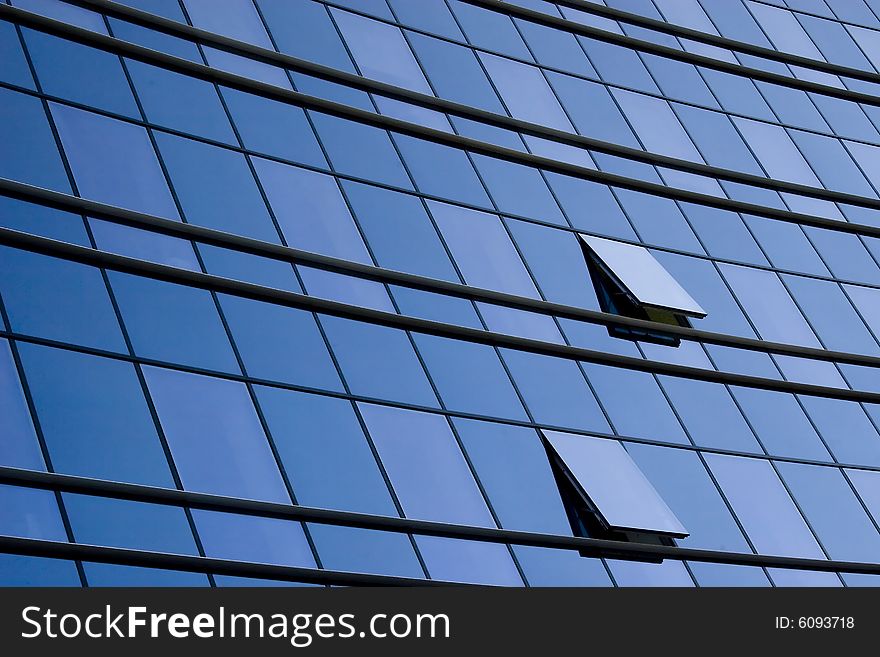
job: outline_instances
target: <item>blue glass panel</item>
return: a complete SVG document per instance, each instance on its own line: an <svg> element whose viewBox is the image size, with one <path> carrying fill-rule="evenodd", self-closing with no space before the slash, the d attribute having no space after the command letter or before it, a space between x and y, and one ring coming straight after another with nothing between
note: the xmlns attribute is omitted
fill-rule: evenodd
<svg viewBox="0 0 880 657"><path fill-rule="evenodd" d="M827 266L836 277L846 280L874 283L880 283L880 269L857 235L831 230L808 227L804 227L806 233Z"/></svg>
<svg viewBox="0 0 880 657"><path fill-rule="evenodd" d="M314 568L315 561L300 523L274 519L195 510L192 514L207 557Z"/></svg>
<svg viewBox="0 0 880 657"><path fill-rule="evenodd" d="M411 89L423 93L430 94L431 90L399 28L352 13L331 9L331 13L344 37L351 53L363 76L397 86Z"/></svg>
<svg viewBox="0 0 880 657"><path fill-rule="evenodd" d="M6 485L0 485L0 535L13 536L67 542L67 537L54 493L50 491Z"/></svg>
<svg viewBox="0 0 880 657"><path fill-rule="evenodd" d="M106 34L106 28L100 15L84 8L68 4L62 0L13 0L9 0L8 4L57 20L97 32Z"/></svg>
<svg viewBox="0 0 880 657"><path fill-rule="evenodd" d="M734 117L734 122L771 178L808 185L819 185L819 181L790 138L782 127L760 122Z"/></svg>
<svg viewBox="0 0 880 657"><path fill-rule="evenodd" d="M234 122L245 147L254 151L326 169L327 163L304 111L298 107L232 89L222 88L222 94Z"/></svg>
<svg viewBox="0 0 880 657"><path fill-rule="evenodd" d="M495 524L470 470L444 416L369 404L358 404L359 408L407 517L490 527Z"/></svg>
<svg viewBox="0 0 880 657"><path fill-rule="evenodd" d="M541 25L537 23L518 19L514 19L515 24L538 62L545 66L556 68L595 78L597 74L573 34Z"/></svg>
<svg viewBox="0 0 880 657"><path fill-rule="evenodd" d="M19 347L23 364L46 444L55 470L74 475L168 487L174 485L165 455L142 388L134 368L130 363L35 345L23 344Z"/></svg>
<svg viewBox="0 0 880 657"><path fill-rule="evenodd" d="M782 462L778 464L779 471L828 554L830 558L852 561L875 562L880 554L880 535L841 472L835 468Z"/></svg>
<svg viewBox="0 0 880 657"><path fill-rule="evenodd" d="M765 554L817 558L825 558L814 537L768 461L714 454L705 454L708 464L758 553Z"/></svg>
<svg viewBox="0 0 880 657"><path fill-rule="evenodd" d="M29 587L42 586L53 586L76 587L81 586L79 575L74 562L36 557L28 557L3 553L0 557L0 586L25 586Z"/></svg>
<svg viewBox="0 0 880 657"><path fill-rule="evenodd" d="M617 585L621 587L694 587L693 581L682 562L667 560L660 564L650 564L628 561L621 561L609 560L608 564Z"/></svg>
<svg viewBox="0 0 880 657"><path fill-rule="evenodd" d="M80 495L64 495L64 501L75 539L80 543L180 554L197 555L196 545L185 514L180 508ZM87 579L92 586L127 585L208 586L207 577L203 574L150 569L131 569L127 567L107 564L84 564Z"/></svg>
<svg viewBox="0 0 880 657"><path fill-rule="evenodd" d="M810 101L810 97L803 91L779 85L756 82L755 84L776 115L769 120L776 119L787 125L796 126L819 131L828 131L828 126L814 104Z"/></svg>
<svg viewBox="0 0 880 657"><path fill-rule="evenodd" d="M420 34L413 33L408 35L410 42L438 96L497 113L504 113L503 107L473 51L467 48Z"/></svg>
<svg viewBox="0 0 880 657"><path fill-rule="evenodd" d="M572 224L577 228L626 239L635 239L635 234L620 206L609 187L588 181L552 173L546 173L547 180L557 199Z"/></svg>
<svg viewBox="0 0 880 657"><path fill-rule="evenodd" d="M204 63L199 50L195 43L116 19L108 18L112 32L115 37L136 43L158 51L167 53L199 63ZM124 4L183 23L187 23L178 0L124 0Z"/></svg>
<svg viewBox="0 0 880 657"><path fill-rule="evenodd" d="M178 213L146 130L138 126L70 107L52 104L51 109L80 194L91 199L169 218L178 218Z"/></svg>
<svg viewBox="0 0 880 657"><path fill-rule="evenodd" d="M219 298L222 309L248 375L259 378L339 391L343 388L312 313L302 310L225 295Z"/></svg>
<svg viewBox="0 0 880 657"><path fill-rule="evenodd" d="M576 362L503 349L503 358L510 370L513 379L535 421L544 424L603 432L609 432L610 428Z"/></svg>
<svg viewBox="0 0 880 657"><path fill-rule="evenodd" d="M721 269L724 276L733 289L763 339L771 341L785 342L809 346L820 346L814 334L775 273L767 271L732 265L722 264Z"/></svg>
<svg viewBox="0 0 880 657"><path fill-rule="evenodd" d="M861 316L876 336L880 333L880 291L876 288L871 288L853 285L845 285L844 289L847 294L855 305Z"/></svg>
<svg viewBox="0 0 880 657"><path fill-rule="evenodd" d="M725 386L701 381L676 377L661 377L661 384L694 443L700 446L757 453L762 453L762 449Z"/></svg>
<svg viewBox="0 0 880 657"><path fill-rule="evenodd" d="M352 572L361 572L417 578L424 578L424 572L417 558L410 539L404 534L318 524L309 524L309 531L324 568Z"/></svg>
<svg viewBox="0 0 880 657"><path fill-rule="evenodd" d="M217 11L217 7L213 0L184 0L183 3L194 26L239 40L245 41L266 48L272 48L264 27L254 4L248 0L226 0L222 11Z"/></svg>
<svg viewBox="0 0 880 657"><path fill-rule="evenodd" d="M0 339L0 414L4 419L4 439L0 444L0 465L39 470L46 469L31 419L30 414L18 376L8 342Z"/></svg>
<svg viewBox="0 0 880 657"><path fill-rule="evenodd" d="M839 285L833 282L797 276L784 275L783 279L818 335L828 349L843 350L876 355L880 352L876 341L843 293Z"/></svg>
<svg viewBox="0 0 880 657"><path fill-rule="evenodd" d="M355 70L340 37L330 18L327 8L319 2L289 2L289 0L257 0L257 4L270 29L272 36L281 52L304 58L331 67L351 72Z"/></svg>
<svg viewBox="0 0 880 657"><path fill-rule="evenodd" d="M696 452L642 444L626 443L627 451L661 496L688 530L690 535L681 541L681 546L740 552L749 552L750 548L723 499Z"/></svg>
<svg viewBox="0 0 880 657"><path fill-rule="evenodd" d="M23 35L39 81L43 91L52 95L131 117L140 118L139 112L118 56L113 54L43 33L25 29Z"/></svg>
<svg viewBox="0 0 880 657"><path fill-rule="evenodd" d="M2 247L0 251L0 287L12 329L18 332L81 345L117 351L127 351L103 278L99 270L73 262Z"/></svg>
<svg viewBox="0 0 880 657"><path fill-rule="evenodd" d="M422 193L446 198L484 207L492 206L468 156L464 151L423 140L396 134L395 140L417 186Z"/></svg>
<svg viewBox="0 0 880 657"><path fill-rule="evenodd" d="M591 280L582 248L576 235L566 231L555 230L535 224L514 220L507 220L507 224L533 275L544 296L549 300L571 305L595 309L599 309L596 293Z"/></svg>
<svg viewBox="0 0 880 657"><path fill-rule="evenodd" d="M532 168L492 158L474 155L474 162L485 184L493 198L499 210L566 226L565 220L540 171Z"/></svg>
<svg viewBox="0 0 880 657"><path fill-rule="evenodd" d="M312 506L392 516L398 515L392 499L351 403L346 400L331 397L258 386L256 392L258 400L299 503Z"/></svg>
<svg viewBox="0 0 880 657"><path fill-rule="evenodd" d="M407 517L491 527L495 525L478 487L446 420L443 416L365 404L359 404L360 408L385 468ZM505 546L429 537L418 537L416 541L433 578L494 583L514 584L520 582Z"/></svg>
<svg viewBox="0 0 880 657"><path fill-rule="evenodd" d="M584 364L584 368L596 394L608 415L617 433L627 436L643 437L666 442L688 443L687 437L652 374L593 364Z"/></svg>
<svg viewBox="0 0 880 657"><path fill-rule="evenodd" d="M445 239L466 282L471 285L527 296L538 297L534 284L508 236L499 217L457 206L429 201L429 207Z"/></svg>
<svg viewBox="0 0 880 657"><path fill-rule="evenodd" d="M35 89L34 83L26 60L23 53L18 35L13 24L2 20L0 24L0 80L19 86Z"/></svg>
<svg viewBox="0 0 880 657"><path fill-rule="evenodd" d="M611 93L620 105L624 113L629 119L646 150L663 155L689 160L702 163L702 158L669 105L665 100L629 91L614 89Z"/></svg>
<svg viewBox="0 0 880 657"><path fill-rule="evenodd" d="M790 133L795 142L816 172L826 188L869 197L876 197L877 195L844 148L839 140L811 133L792 130Z"/></svg>
<svg viewBox="0 0 880 657"><path fill-rule="evenodd" d="M0 196L0 226L43 236L84 246L89 245L89 240L80 216L45 206L17 200L10 197Z"/></svg>
<svg viewBox="0 0 880 657"><path fill-rule="evenodd" d="M200 289L113 272L109 275L113 289L135 353L144 357L188 364L209 369L234 372L240 371L225 330L221 322L211 293Z"/></svg>
<svg viewBox="0 0 880 657"><path fill-rule="evenodd" d="M88 222L97 248L134 258L156 262L197 272L200 268L191 242L150 231L92 218Z"/></svg>
<svg viewBox="0 0 880 657"><path fill-rule="evenodd" d="M750 215L744 215L744 220L768 257L772 265L778 268L829 276L828 270L806 237L801 227L793 224Z"/></svg>
<svg viewBox="0 0 880 657"><path fill-rule="evenodd" d="M827 398L800 396L800 400L809 416L824 439L831 451L839 462L875 465L880 465L880 437L862 407L857 403Z"/></svg>
<svg viewBox="0 0 880 657"><path fill-rule="evenodd" d="M311 113L319 137L333 166L339 172L403 188L412 189L412 185L386 132L373 127L317 113Z"/></svg>
<svg viewBox="0 0 880 657"><path fill-rule="evenodd" d="M339 363L342 373L352 392L356 394L431 406L437 406L436 397L405 332L395 329L333 317L322 317L321 320L334 353Z"/></svg>
<svg viewBox="0 0 880 657"><path fill-rule="evenodd" d="M678 99L714 108L719 108L718 102L694 65L669 58L658 56L648 53L643 53L642 57L648 69L665 95L672 99Z"/></svg>
<svg viewBox="0 0 880 657"><path fill-rule="evenodd" d="M682 104L673 104L673 109L681 121L708 164L762 176L762 171L751 153L734 127L729 118L720 113Z"/></svg>
<svg viewBox="0 0 880 657"><path fill-rule="evenodd" d="M775 115L757 89L754 82L748 78L710 69L701 69L701 73L715 96L721 103L724 109L741 114L767 120L777 120Z"/></svg>
<svg viewBox="0 0 880 657"><path fill-rule="evenodd" d="M294 292L303 292L296 278L294 268L290 263L251 255L243 252L213 247L201 244L199 248L201 257L207 272L225 277Z"/></svg>
<svg viewBox="0 0 880 657"><path fill-rule="evenodd" d="M147 119L153 123L207 138L234 144L235 137L214 85L208 82L132 60L127 60L126 64Z"/></svg>
<svg viewBox="0 0 880 657"><path fill-rule="evenodd" d="M31 184L69 193L70 186L56 145L43 108L39 99L6 89L0 88L0 140L5 145L0 154L0 176L26 182Z"/></svg>
<svg viewBox="0 0 880 657"><path fill-rule="evenodd" d="M604 85L561 74L550 72L548 76L551 85L560 98L579 133L595 138L637 148L639 144L612 97Z"/></svg>
<svg viewBox="0 0 880 657"><path fill-rule="evenodd" d="M709 254L714 257L762 265L768 265L767 261L759 247L738 214L715 208L692 204L682 203L681 207Z"/></svg>
<svg viewBox="0 0 880 657"><path fill-rule="evenodd" d="M161 133L156 135L157 143L183 211L188 222L267 241L278 242L277 234L244 156L232 151L191 140Z"/></svg>
<svg viewBox="0 0 880 657"><path fill-rule="evenodd" d="M731 389L759 438L769 453L775 455L827 461L831 460L814 429L800 407L793 395L774 391L735 387Z"/></svg>
<svg viewBox="0 0 880 657"><path fill-rule="evenodd" d="M604 521L611 527L641 531L670 533L677 535L686 535L687 531L662 499L619 442L595 437L545 431L544 435L555 453L562 461L567 470L587 494Z"/></svg>
<svg viewBox="0 0 880 657"><path fill-rule="evenodd" d="M462 40L462 34L457 25L444 0L423 0L415 5L407 0L389 0L389 5L393 10L400 24L416 27L443 36L453 39Z"/></svg>
<svg viewBox="0 0 880 657"><path fill-rule="evenodd" d="M290 501L273 455L245 386L237 382L146 366L144 372L163 429L185 488L210 493L285 503Z"/></svg>
<svg viewBox="0 0 880 657"><path fill-rule="evenodd" d="M453 1L450 6L467 38L472 44L485 49L528 60L533 59L519 34L510 18L503 14L457 1Z"/></svg>
<svg viewBox="0 0 880 657"><path fill-rule="evenodd" d="M578 39L586 51L593 65L605 81L633 88L651 93L659 93L659 90L635 50L588 38L579 36Z"/></svg>
<svg viewBox="0 0 880 657"><path fill-rule="evenodd" d="M414 337L416 344L441 398L447 408L464 412L523 420L527 419L524 411L494 349L488 346L425 335L418 335Z"/></svg>
<svg viewBox="0 0 880 657"><path fill-rule="evenodd" d="M572 131L572 127L558 101L539 68L496 56L480 53L479 57L488 72L512 116L531 122L562 130Z"/></svg>
<svg viewBox="0 0 880 657"><path fill-rule="evenodd" d="M417 197L369 185L345 181L342 185L369 243L378 264L383 267L458 282L458 277L436 231L432 225L423 204Z"/></svg>
<svg viewBox="0 0 880 657"><path fill-rule="evenodd" d="M703 253L703 249L675 202L669 199L621 189L616 192L621 205L645 243L669 247L693 253Z"/></svg>
<svg viewBox="0 0 880 657"><path fill-rule="evenodd" d="M293 247L362 262L371 262L368 254L334 178L328 175L263 159L254 159L254 164L270 204L288 244Z"/></svg>

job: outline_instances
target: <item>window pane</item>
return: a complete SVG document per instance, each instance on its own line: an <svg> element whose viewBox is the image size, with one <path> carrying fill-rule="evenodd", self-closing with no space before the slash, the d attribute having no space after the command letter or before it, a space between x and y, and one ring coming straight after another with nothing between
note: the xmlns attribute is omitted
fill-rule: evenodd
<svg viewBox="0 0 880 657"><path fill-rule="evenodd" d="M88 346L116 351L127 351L103 278L99 270L77 263L0 246L0 287L12 329L21 333Z"/></svg>
<svg viewBox="0 0 880 657"><path fill-rule="evenodd" d="M549 431L545 431L544 436L583 490L594 504L605 522L613 528L686 536L687 531L618 441Z"/></svg>
<svg viewBox="0 0 880 657"><path fill-rule="evenodd" d="M39 99L6 89L0 88L0 140L5 145L0 151L0 175L31 184L70 193L70 186L51 130L41 103Z"/></svg>
<svg viewBox="0 0 880 657"><path fill-rule="evenodd" d="M825 558L815 539L768 461L706 453L705 457L711 470L756 549L761 554L814 558Z"/></svg>
<svg viewBox="0 0 880 657"><path fill-rule="evenodd" d="M141 118L118 55L113 54L43 33L26 29L22 32L43 90L49 94L123 115Z"/></svg>
<svg viewBox="0 0 880 657"><path fill-rule="evenodd" d="M44 470L45 467L28 408L15 366L8 340L0 339L0 414L4 419L4 440L0 442L0 465L38 470Z"/></svg>
<svg viewBox="0 0 880 657"><path fill-rule="evenodd" d="M43 435L55 470L74 475L168 487L174 486L164 451L133 365L120 361L35 345L22 344L19 348Z"/></svg>
<svg viewBox="0 0 880 657"><path fill-rule="evenodd" d="M430 209L467 283L474 286L488 288L519 295L536 297L537 293L529 275L504 228L499 217L461 207L433 202L429 202Z"/></svg>
<svg viewBox="0 0 880 657"><path fill-rule="evenodd" d="M133 60L127 60L126 64L136 89L147 119L153 123L215 140L237 145L235 137L214 85L208 82Z"/></svg>
<svg viewBox="0 0 880 657"><path fill-rule="evenodd" d="M340 380L319 330L313 314L302 310L230 296L220 296L220 304L248 375L263 379L286 382L337 391L342 389Z"/></svg>
<svg viewBox="0 0 880 657"><path fill-rule="evenodd" d="M364 404L358 404L406 516L413 518L491 527L495 524L444 416ZM521 584L506 546L432 537L417 537L416 541L433 578L491 583Z"/></svg>
<svg viewBox="0 0 880 657"><path fill-rule="evenodd" d="M436 398L406 333L396 329L334 317L322 317L321 320L334 353L339 363L343 376L354 394L431 406L437 406Z"/></svg>
<svg viewBox="0 0 880 657"><path fill-rule="evenodd" d="M404 87L430 95L431 91L409 47L398 28L352 13L330 9L363 76L397 86Z"/></svg>
<svg viewBox="0 0 880 657"><path fill-rule="evenodd" d="M526 415L494 348L484 345L426 335L416 335L415 341L439 394L447 408L464 412L526 420Z"/></svg>
<svg viewBox="0 0 880 657"><path fill-rule="evenodd" d="M154 150L146 131L138 126L70 107L52 104L51 109L80 194L86 198L143 212L176 219L178 214Z"/></svg>
<svg viewBox="0 0 880 657"><path fill-rule="evenodd" d="M244 156L233 151L170 135L158 134L157 142L179 201L188 222L271 242L279 242L277 234Z"/></svg>
<svg viewBox="0 0 880 657"><path fill-rule="evenodd" d="M210 291L112 272L110 279L124 321L135 352L144 357L193 365L209 369L234 372L241 372Z"/></svg>
<svg viewBox="0 0 880 657"><path fill-rule="evenodd" d="M290 501L273 455L245 386L237 382L146 366L144 371L160 420L185 488L210 493L285 503Z"/></svg>
<svg viewBox="0 0 880 657"><path fill-rule="evenodd" d="M609 432L610 428L576 362L510 350L502 350L503 359L510 369L511 375L528 408L536 422L563 427L569 427L595 431Z"/></svg>
<svg viewBox="0 0 880 657"><path fill-rule="evenodd" d="M702 308L645 248L581 234L580 237L605 265L610 272L638 302L644 305L668 309L684 314L700 317L707 314Z"/></svg>
<svg viewBox="0 0 880 657"><path fill-rule="evenodd" d="M222 94L245 147L255 151L314 166L326 168L327 163L304 111L298 107L232 89L222 88Z"/></svg>

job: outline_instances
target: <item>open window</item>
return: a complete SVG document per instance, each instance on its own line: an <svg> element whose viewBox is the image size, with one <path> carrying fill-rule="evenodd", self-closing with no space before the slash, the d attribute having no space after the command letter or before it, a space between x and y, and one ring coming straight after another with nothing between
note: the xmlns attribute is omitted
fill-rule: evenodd
<svg viewBox="0 0 880 657"><path fill-rule="evenodd" d="M702 318L707 314L702 308L653 256L646 248L602 238L580 234L589 272L596 290L600 306L604 312L678 326L691 327L688 318ZM676 347L681 343L678 337L660 332L610 326L608 330L611 336L625 339L646 341Z"/></svg>
<svg viewBox="0 0 880 657"><path fill-rule="evenodd" d="M674 545L674 539L688 537L688 532L620 443L615 440L543 430L542 437L575 536L662 545ZM633 556L621 554L618 558L633 560ZM646 561L659 562L663 560L646 557ZM582 556L597 556L581 551Z"/></svg>

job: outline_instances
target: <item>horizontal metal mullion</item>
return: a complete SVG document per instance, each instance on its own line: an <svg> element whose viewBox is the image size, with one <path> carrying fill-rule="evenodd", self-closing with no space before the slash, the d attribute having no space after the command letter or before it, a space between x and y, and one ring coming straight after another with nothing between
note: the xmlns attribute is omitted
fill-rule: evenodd
<svg viewBox="0 0 880 657"><path fill-rule="evenodd" d="M554 549L578 550L599 558L667 558L677 560L732 564L760 567L871 574L880 574L880 563L836 561L830 560L753 554L636 543L426 521L265 502L171 489L5 467L0 467L0 483L124 500L287 520L438 537ZM351 579L352 573L331 573L309 569L293 569L290 575L300 581L315 581L302 578L324 575ZM422 580L391 577L405 584L420 584ZM201 571L219 573L215 565L204 565ZM283 574L288 567L269 566ZM219 560L228 567L237 562ZM189 557L197 562L205 558ZM0 553L4 550L0 537ZM51 542L53 546L66 544ZM164 559L173 555L159 555Z"/></svg>
<svg viewBox="0 0 880 657"><path fill-rule="evenodd" d="M200 30L166 19L160 19L173 26L162 30L245 54L260 61L307 72L312 75L422 106L433 110L452 114L505 129L645 163L752 186L866 208L880 209L880 199L769 178L648 152L516 119L358 76ZM636 180L562 162L412 123L332 101L253 80L16 8L0 3L0 17L40 30L68 38L135 59L308 108L451 146L519 163L626 187ZM685 190L637 180L642 185L650 185L654 194L685 200ZM719 199L710 195L696 194L707 199Z"/></svg>
<svg viewBox="0 0 880 657"><path fill-rule="evenodd" d="M342 586L439 586L466 585L455 582L349 572L279 565L114 547L91 545L21 537L0 536L0 553L37 557L73 560L128 566L251 578L267 579L287 582Z"/></svg>
<svg viewBox="0 0 880 657"><path fill-rule="evenodd" d="M777 380L761 377L731 373L644 359L498 333L357 306L198 272L132 258L0 227L0 244L103 268L275 304L421 333L565 359L590 362L615 367L704 381L853 401L880 403L880 393Z"/></svg>
<svg viewBox="0 0 880 657"><path fill-rule="evenodd" d="M515 295L348 261L208 228L145 214L6 179L0 178L0 194L45 205L67 211L86 214L116 223L150 230L171 236L200 242L262 257L299 264L385 283L478 301L595 324L666 333L690 340L766 353L773 353L869 367L880 367L880 357L768 341L648 321Z"/></svg>

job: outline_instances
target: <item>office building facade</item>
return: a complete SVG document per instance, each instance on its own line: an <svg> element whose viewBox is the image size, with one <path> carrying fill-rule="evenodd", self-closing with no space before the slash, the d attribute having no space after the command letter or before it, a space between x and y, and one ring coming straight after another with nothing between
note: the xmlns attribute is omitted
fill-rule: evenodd
<svg viewBox="0 0 880 657"><path fill-rule="evenodd" d="M510 0L6 0L0 14L0 585L189 586L471 583L511 586L872 586L878 576L840 562L880 563L880 3L876 0Z"/></svg>

